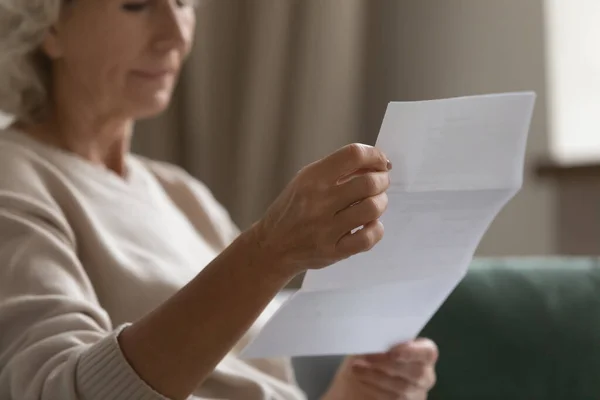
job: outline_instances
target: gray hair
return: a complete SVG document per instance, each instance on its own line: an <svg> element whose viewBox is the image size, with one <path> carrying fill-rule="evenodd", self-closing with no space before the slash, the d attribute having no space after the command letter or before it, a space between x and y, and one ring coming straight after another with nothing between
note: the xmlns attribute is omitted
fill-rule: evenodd
<svg viewBox="0 0 600 400"><path fill-rule="evenodd" d="M61 6L64 0L0 0L0 111L7 113L20 120L33 121L41 118L48 107L51 78L51 60L40 50L45 34L58 19L60 15Z"/></svg>

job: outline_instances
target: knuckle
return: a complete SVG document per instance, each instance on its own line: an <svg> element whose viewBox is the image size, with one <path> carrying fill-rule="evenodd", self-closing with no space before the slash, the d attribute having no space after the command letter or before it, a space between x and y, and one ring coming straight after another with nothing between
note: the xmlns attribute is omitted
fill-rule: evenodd
<svg viewBox="0 0 600 400"><path fill-rule="evenodd" d="M374 174L367 174L362 177L362 183L364 194L368 195L372 195L377 194L379 190L380 184L377 178Z"/></svg>
<svg viewBox="0 0 600 400"><path fill-rule="evenodd" d="M358 242L358 247L355 251L366 251L369 249L370 243L370 239L368 234L364 232L360 231L360 239Z"/></svg>
<svg viewBox="0 0 600 400"><path fill-rule="evenodd" d="M373 230L369 230L371 231L366 232L364 236L363 244L363 248L367 251L371 250L377 243L379 241L376 234Z"/></svg>
<svg viewBox="0 0 600 400"><path fill-rule="evenodd" d="M428 363L435 364L437 361L439 357L439 348L435 342L429 339L422 339L422 340L425 345L426 356L426 360Z"/></svg>
<svg viewBox="0 0 600 400"><path fill-rule="evenodd" d="M437 381L437 377L435 371L431 368L425 372L425 374L418 379L416 381L417 386L425 390L430 390L435 386Z"/></svg>
<svg viewBox="0 0 600 400"><path fill-rule="evenodd" d="M439 358L439 350L438 346L434 343L432 341L431 355L431 359L432 363L436 363Z"/></svg>
<svg viewBox="0 0 600 400"><path fill-rule="evenodd" d="M370 220L378 218L380 214L381 208L380 201L375 197L371 197L364 200L365 205L363 206L365 207L364 216L368 217Z"/></svg>
<svg viewBox="0 0 600 400"><path fill-rule="evenodd" d="M365 146L358 143L353 143L346 146L345 150L347 154L349 159L354 162L359 162L364 158L365 152Z"/></svg>
<svg viewBox="0 0 600 400"><path fill-rule="evenodd" d="M375 233L375 244L377 244L383 238L384 232L383 224L380 222L378 222L377 229Z"/></svg>
<svg viewBox="0 0 600 400"><path fill-rule="evenodd" d="M386 193L382 193L379 197L380 213L383 214L387 209L389 203L389 199Z"/></svg>
<svg viewBox="0 0 600 400"><path fill-rule="evenodd" d="M380 195L382 196L371 197L365 200L367 209L366 213L371 219L375 219L380 217L385 211L387 207L388 200L386 195Z"/></svg>
<svg viewBox="0 0 600 400"><path fill-rule="evenodd" d="M301 168L297 171L296 176L297 178L301 178L309 174L311 169L313 168L313 165L311 164Z"/></svg>
<svg viewBox="0 0 600 400"><path fill-rule="evenodd" d="M434 387L437 383L437 375L434 369L433 368L429 371L431 371L429 375L429 379L427 383L427 387L430 389Z"/></svg>

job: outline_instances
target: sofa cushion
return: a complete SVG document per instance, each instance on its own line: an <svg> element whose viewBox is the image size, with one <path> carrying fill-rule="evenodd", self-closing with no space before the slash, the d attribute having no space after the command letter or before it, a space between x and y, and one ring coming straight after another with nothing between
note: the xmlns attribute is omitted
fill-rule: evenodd
<svg viewBox="0 0 600 400"><path fill-rule="evenodd" d="M467 275L422 332L422 336L430 337L439 345L441 356L438 366L438 383L430 395L429 400L508 399L539 400L579 400L600 398L600 265L596 259L562 258L516 258L510 259L478 259L474 261Z"/></svg>

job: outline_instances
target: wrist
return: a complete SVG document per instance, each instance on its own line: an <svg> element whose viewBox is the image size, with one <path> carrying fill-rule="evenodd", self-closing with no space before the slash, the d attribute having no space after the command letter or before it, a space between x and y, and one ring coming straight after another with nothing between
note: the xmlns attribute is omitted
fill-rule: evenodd
<svg viewBox="0 0 600 400"><path fill-rule="evenodd" d="M258 272L267 279L286 284L299 273L285 263L283 254L277 249L270 245L266 239L266 233L262 225L259 221L249 229L240 235L239 239L242 246L246 247L246 252L249 256L250 263L253 269Z"/></svg>

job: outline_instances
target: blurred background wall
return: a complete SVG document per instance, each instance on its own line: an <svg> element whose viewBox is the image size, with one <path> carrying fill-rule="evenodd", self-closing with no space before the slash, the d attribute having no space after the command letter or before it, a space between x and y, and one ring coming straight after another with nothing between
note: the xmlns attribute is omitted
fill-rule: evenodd
<svg viewBox="0 0 600 400"><path fill-rule="evenodd" d="M548 137L546 109L546 88L543 0L513 0L491 1L463 0L425 0L421 1L399 1L410 5L409 31L418 33L409 50L409 56L398 61L407 63L406 75L409 80L409 95L411 99L449 97L458 95L488 93L522 90L534 90L538 96L528 144L526 177L523 189L505 208L488 231L479 248L479 253L487 255L505 255L548 254L556 252L556 236L558 227L555 218L557 212L556 187L536 177L535 168L548 154Z"/></svg>
<svg viewBox="0 0 600 400"><path fill-rule="evenodd" d="M172 108L160 118L140 122L133 150L153 157L178 163L207 184L242 228L257 219L298 169L347 143L359 141L373 145L388 101L415 100L517 90L535 90L539 96L530 136L525 187L495 221L480 246L479 255L551 254L557 252L557 190L554 185L536 178L534 168L538 161L547 157L547 145L543 0L418 0L207 0L200 10L195 50L185 69Z"/></svg>

